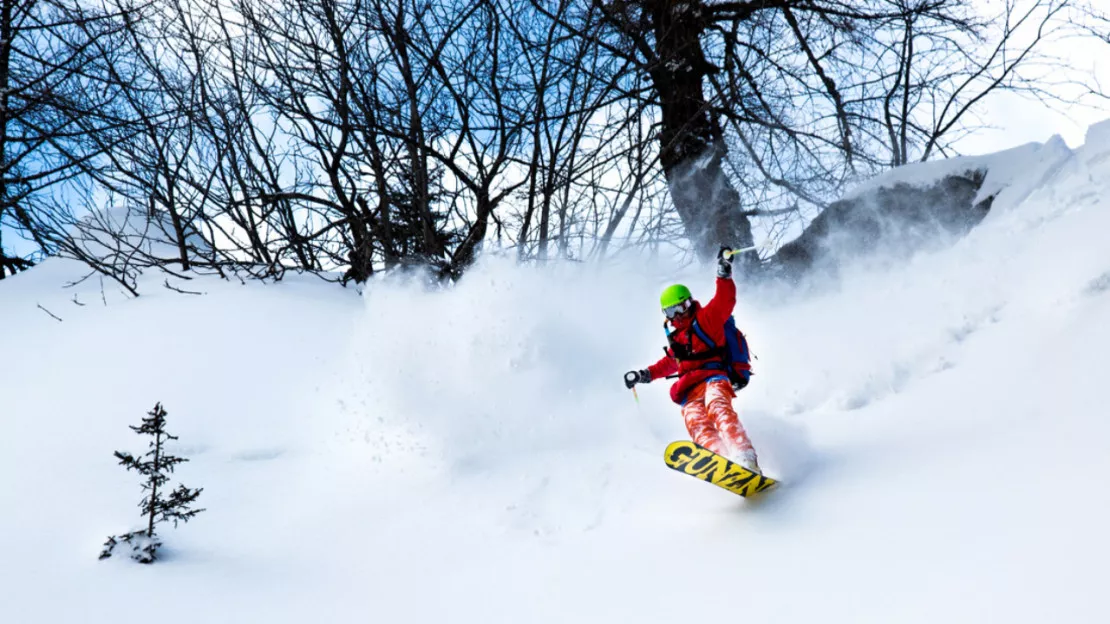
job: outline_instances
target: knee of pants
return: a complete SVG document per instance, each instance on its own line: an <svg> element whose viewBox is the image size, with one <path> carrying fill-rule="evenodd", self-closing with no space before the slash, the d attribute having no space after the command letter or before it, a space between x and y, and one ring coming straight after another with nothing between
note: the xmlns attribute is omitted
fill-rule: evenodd
<svg viewBox="0 0 1110 624"><path fill-rule="evenodd" d="M737 416L732 404L731 399L724 397L715 397L707 404L707 412L709 416L713 421L718 422L736 420Z"/></svg>
<svg viewBox="0 0 1110 624"><path fill-rule="evenodd" d="M700 404L698 405L684 407L683 412L684 421L688 429L692 429L698 427L712 426L714 419L705 406Z"/></svg>

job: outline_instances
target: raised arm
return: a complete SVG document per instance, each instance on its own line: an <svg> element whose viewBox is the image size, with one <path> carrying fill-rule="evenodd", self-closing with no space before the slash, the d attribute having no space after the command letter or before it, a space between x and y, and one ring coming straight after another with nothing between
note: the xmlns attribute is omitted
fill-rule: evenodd
<svg viewBox="0 0 1110 624"><path fill-rule="evenodd" d="M729 277L718 277L716 281L716 290L714 296L704 307L702 311L708 323L713 326L723 325L732 314L737 300L737 294L735 282Z"/></svg>

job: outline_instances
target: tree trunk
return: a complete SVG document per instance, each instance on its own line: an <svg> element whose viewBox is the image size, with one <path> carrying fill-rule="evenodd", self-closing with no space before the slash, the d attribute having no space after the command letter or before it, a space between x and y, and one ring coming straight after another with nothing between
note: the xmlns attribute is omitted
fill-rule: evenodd
<svg viewBox="0 0 1110 624"><path fill-rule="evenodd" d="M487 186L474 189L475 195L475 219L466 235L455 251L451 264L443 270L442 276L456 278L460 277L463 271L473 263L486 234L490 217L495 207L495 203Z"/></svg>
<svg viewBox="0 0 1110 624"><path fill-rule="evenodd" d="M659 99L662 120L660 157L672 200L698 256L704 260L714 256L719 246L741 247L753 244L750 222L740 207L740 197L726 174L723 166L727 148L718 119L710 110L703 91L704 77L717 70L705 58L701 45L701 38L706 22L702 0L651 0L657 59L649 71ZM740 256L749 262L754 258Z"/></svg>
<svg viewBox="0 0 1110 624"><path fill-rule="evenodd" d="M0 219L4 216L5 211L14 207L9 205L7 189L8 170L7 153L8 123L10 119L9 110L10 61L13 36L12 14L14 3L10 0L1 0L0 5ZM0 259L6 259L1 246L0 248ZM0 269L0 279L4 274ZM12 272L13 276L15 271L13 266Z"/></svg>
<svg viewBox="0 0 1110 624"><path fill-rule="evenodd" d="M148 525L146 536L151 539L154 535L154 529L158 491L158 482L156 476L161 473L162 468L160 464L160 459L162 447L162 435L161 426L159 426L159 430L155 432L155 439L153 463L153 474L150 479L151 485Z"/></svg>
<svg viewBox="0 0 1110 624"><path fill-rule="evenodd" d="M174 187L176 180L169 175L168 168L166 166L167 172L166 178L167 182L167 197L166 207L171 219L179 255L178 261L180 262L182 271L189 271L191 267L188 255L187 234L183 220L176 206ZM149 218L155 218L155 214L151 214Z"/></svg>

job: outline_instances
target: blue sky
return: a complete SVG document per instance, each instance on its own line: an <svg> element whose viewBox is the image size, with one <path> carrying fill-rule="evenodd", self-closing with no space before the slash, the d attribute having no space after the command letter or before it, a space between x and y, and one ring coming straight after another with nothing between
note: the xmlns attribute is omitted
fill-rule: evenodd
<svg viewBox="0 0 1110 624"><path fill-rule="evenodd" d="M1032 142L1044 142L1056 135L1061 136L1069 146L1074 148L1083 144L1087 128L1093 124L1110 118L1110 100L1097 100L1093 98L1085 102L1047 104L1031 98L1009 93L994 93L978 110L982 121L987 127L956 143L955 147L963 154L974 155L996 152ZM1110 45L1092 38L1083 40L1075 39L1055 42L1045 51L1059 58L1079 75L1093 75L1105 89L1110 90ZM3 246L8 252L25 253L34 248L18 238L15 232L6 227L2 233ZM990 11L993 6L997 6L997 0L977 0L982 11Z"/></svg>

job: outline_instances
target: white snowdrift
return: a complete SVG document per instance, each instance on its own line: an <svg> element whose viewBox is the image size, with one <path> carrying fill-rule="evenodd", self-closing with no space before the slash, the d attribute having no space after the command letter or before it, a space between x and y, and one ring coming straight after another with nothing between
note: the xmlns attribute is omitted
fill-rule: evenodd
<svg viewBox="0 0 1110 624"><path fill-rule="evenodd" d="M79 268L56 260L0 284L3 362L0 388L0 622L107 622L161 608L167 622L440 621L463 622L672 621L699 613L730 622L1099 622L1110 616L1101 595L1110 509L1100 479L1110 468L1103 374L1110 345L1110 211L1103 204L1110 178L1110 124L1092 128L1086 146L1073 152L1057 140L979 159L990 170L984 193L1002 189L987 220L952 248L920 255L890 271L846 270L838 286L804 298L743 286L736 313L758 357L756 378L736 403L769 473L783 477L785 487L755 504L666 470L661 449L685 432L661 382L640 390L639 405L621 384L622 373L655 360L663 343L656 297L662 285L680 279L708 298L712 271L676 275L646 264L528 268L490 259L447 291L392 281L371 284L366 297L309 280L250 286L197 279L183 287L207 293L191 297L150 285L133 301L92 280L61 289ZM204 513L177 530L164 529L168 560L147 568L122 560L96 561L101 541L138 523L136 478L114 465L113 449L139 450L142 440L126 429L157 401L164 402L185 463L175 476L203 492ZM873 182L929 181L969 162L918 165Z"/></svg>

